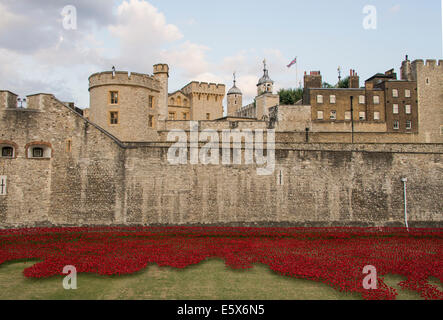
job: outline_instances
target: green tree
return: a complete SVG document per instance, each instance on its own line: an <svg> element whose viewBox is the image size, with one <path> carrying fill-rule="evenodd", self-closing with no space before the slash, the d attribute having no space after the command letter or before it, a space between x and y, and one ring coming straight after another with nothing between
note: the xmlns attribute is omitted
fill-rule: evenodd
<svg viewBox="0 0 443 320"><path fill-rule="evenodd" d="M283 105L295 105L298 101L302 99L303 95L303 89L299 88L297 89L280 89L278 92L280 99L280 104Z"/></svg>
<svg viewBox="0 0 443 320"><path fill-rule="evenodd" d="M338 88L349 88L349 76L345 78L344 79L339 81L338 86Z"/></svg>
<svg viewBox="0 0 443 320"><path fill-rule="evenodd" d="M334 86L326 82L323 82L322 87L325 88L334 88Z"/></svg>

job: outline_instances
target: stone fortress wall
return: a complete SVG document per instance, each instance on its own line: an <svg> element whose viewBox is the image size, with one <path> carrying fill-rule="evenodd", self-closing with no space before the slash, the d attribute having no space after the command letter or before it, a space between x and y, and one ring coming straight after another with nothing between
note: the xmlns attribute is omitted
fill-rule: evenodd
<svg viewBox="0 0 443 320"><path fill-rule="evenodd" d="M328 226L332 225L387 226L404 226L402 177L408 178L409 226L442 226L443 216L441 210L443 203L440 196L443 185L443 146L439 144L392 144L294 143L296 133L277 133L276 168L271 176L258 176L255 165L170 165L166 159L170 142L122 142L106 131L83 117L51 95L41 94L30 96L28 108L17 108L14 94L2 91L0 95L0 145L12 145L15 149L14 158L0 158L0 176L7 176L6 195L0 197L0 227L67 225L73 226L84 225L235 225ZM39 159L30 158L27 149L34 144L45 144L52 149L51 157ZM203 121L199 123L201 129L212 124ZM253 127L246 122L240 125Z"/></svg>

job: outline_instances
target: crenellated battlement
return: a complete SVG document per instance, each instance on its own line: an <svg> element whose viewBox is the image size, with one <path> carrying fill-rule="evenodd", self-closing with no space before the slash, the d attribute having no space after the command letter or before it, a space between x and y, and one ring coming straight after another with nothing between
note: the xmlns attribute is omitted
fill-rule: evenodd
<svg viewBox="0 0 443 320"><path fill-rule="evenodd" d="M114 72L110 71L108 72L104 72L92 74L89 78L89 90L95 87L109 85L117 85L138 86L147 88L153 90L160 91L160 84L158 80L154 79L154 77L146 74L126 72L127 71L118 71Z"/></svg>
<svg viewBox="0 0 443 320"><path fill-rule="evenodd" d="M4 90L0 90L0 108L4 109L17 108L17 101L18 95L9 91Z"/></svg>
<svg viewBox="0 0 443 320"><path fill-rule="evenodd" d="M193 81L183 88L182 91L186 94L198 93L203 94L212 94L225 96L226 86L223 84L219 84Z"/></svg>
<svg viewBox="0 0 443 320"><path fill-rule="evenodd" d="M169 66L166 64L157 64L153 66L154 71L154 75L157 74L162 73L166 73L169 77Z"/></svg>
<svg viewBox="0 0 443 320"><path fill-rule="evenodd" d="M416 69L421 68L433 69L436 68L443 71L443 60L429 59L425 60L419 59L412 62L412 67Z"/></svg>

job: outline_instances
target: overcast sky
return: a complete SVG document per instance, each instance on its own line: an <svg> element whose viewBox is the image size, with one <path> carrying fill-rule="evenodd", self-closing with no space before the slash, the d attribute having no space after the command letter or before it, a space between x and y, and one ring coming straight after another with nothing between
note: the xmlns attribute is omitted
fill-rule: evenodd
<svg viewBox="0 0 443 320"><path fill-rule="evenodd" d="M337 80L337 67L341 65L345 77L353 67L361 76L361 83L372 74L394 68L398 69L406 53L413 59L442 59L442 17L441 0L363 0L314 0L310 1L286 0L263 1L259 0L188 1L164 0L0 0L0 89L6 89L23 96L39 92L52 93L62 101L73 101L81 108L89 107L88 76L96 72L110 70L113 65L119 70L152 74L152 64L167 62L170 66L170 93L194 80L225 83L228 90L232 85L232 72L237 71L238 85L245 95L244 104L251 102L256 92L256 85L263 72L262 59L268 60L270 77L275 81L276 89L296 87L305 70L321 70L325 81L335 84ZM74 5L77 15L77 29L64 29L64 18L61 13L65 5ZM364 29L364 21L370 22L363 10L369 4L377 9L376 29ZM286 67L297 55L299 66Z"/></svg>

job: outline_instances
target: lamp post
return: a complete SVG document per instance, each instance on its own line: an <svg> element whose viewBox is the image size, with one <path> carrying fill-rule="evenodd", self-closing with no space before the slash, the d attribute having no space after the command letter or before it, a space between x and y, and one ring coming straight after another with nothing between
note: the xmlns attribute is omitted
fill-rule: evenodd
<svg viewBox="0 0 443 320"><path fill-rule="evenodd" d="M351 133L352 145L354 142L354 125L353 108L353 96L350 97L351 111Z"/></svg>
<svg viewBox="0 0 443 320"><path fill-rule="evenodd" d="M404 187L404 213L405 223L408 233L409 231L408 221L407 204L407 185L406 185L408 180L407 178L403 178L400 180L402 180Z"/></svg>

